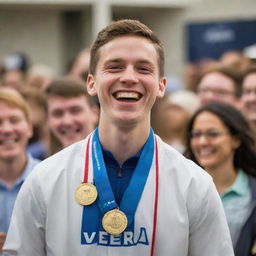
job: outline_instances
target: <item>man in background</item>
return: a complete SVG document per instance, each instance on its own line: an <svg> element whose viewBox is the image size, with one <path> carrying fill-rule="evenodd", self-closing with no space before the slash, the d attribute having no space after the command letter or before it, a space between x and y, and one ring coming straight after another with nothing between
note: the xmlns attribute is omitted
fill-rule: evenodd
<svg viewBox="0 0 256 256"><path fill-rule="evenodd" d="M229 68L220 66L221 67L216 67L208 71L204 74L199 82L197 90L199 98L202 106L208 103L217 101L226 103L238 108L240 107L239 103L240 91L240 79L239 75Z"/></svg>
<svg viewBox="0 0 256 256"><path fill-rule="evenodd" d="M242 109L246 117L249 121L251 124L254 131L256 131L256 65L255 65L246 70L243 76L242 83L242 92L241 99Z"/></svg>
<svg viewBox="0 0 256 256"><path fill-rule="evenodd" d="M0 214L0 255L1 253L3 244L8 230L14 203L18 193L24 181L31 171L34 166L39 162L26 152L26 147L29 139L32 135L32 126L29 117L28 107L25 101L19 93L15 90L5 88L7 89L0 89L0 203L1 207Z"/></svg>
<svg viewBox="0 0 256 256"><path fill-rule="evenodd" d="M94 98L87 94L83 81L77 78L66 77L52 80L46 89L47 105L48 126L51 132L51 140L50 153L54 153L63 148L85 138L89 133L93 131L97 124L99 111L95 98Z"/></svg>

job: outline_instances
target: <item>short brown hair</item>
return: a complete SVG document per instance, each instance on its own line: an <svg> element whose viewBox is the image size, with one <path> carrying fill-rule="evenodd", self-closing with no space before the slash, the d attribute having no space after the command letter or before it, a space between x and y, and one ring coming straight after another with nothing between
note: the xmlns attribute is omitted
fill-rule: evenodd
<svg viewBox="0 0 256 256"><path fill-rule="evenodd" d="M256 73L256 64L253 65L249 67L249 68L245 70L242 76L242 83L244 80L249 74Z"/></svg>
<svg viewBox="0 0 256 256"><path fill-rule="evenodd" d="M14 107L22 111L28 123L30 123L29 108L25 100L21 94L17 91L15 89L7 88L1 88L0 91L0 102L4 102L6 104L11 107Z"/></svg>
<svg viewBox="0 0 256 256"><path fill-rule="evenodd" d="M92 106L96 105L95 99L87 93L86 88L85 82L78 78L77 78L66 76L67 77L57 78L52 80L49 84L45 90L45 93L47 98L51 96L58 96L64 98L69 98L81 96L85 96L86 99L89 105Z"/></svg>
<svg viewBox="0 0 256 256"><path fill-rule="evenodd" d="M90 60L89 73L94 74L96 70L96 68L99 58L99 48L106 44L112 40L118 37L126 35L132 35L142 37L147 39L151 41L155 46L158 56L158 60L159 72L160 76L164 76L164 52L163 47L160 41L155 33L145 25L137 20L124 19L110 23L109 25L99 32L95 41L92 46L90 56Z"/></svg>

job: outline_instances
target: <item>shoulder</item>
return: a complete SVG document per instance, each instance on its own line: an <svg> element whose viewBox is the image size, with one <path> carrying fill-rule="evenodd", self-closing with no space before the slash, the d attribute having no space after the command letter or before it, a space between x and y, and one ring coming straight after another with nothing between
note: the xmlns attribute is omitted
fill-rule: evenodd
<svg viewBox="0 0 256 256"><path fill-rule="evenodd" d="M176 198L178 198L179 202L183 202L186 206L191 214L192 215L198 215L199 212L203 205L207 203L212 196L218 199L219 197L214 184L211 176L203 169L192 161L186 158L172 147L162 141L161 139L157 138L159 147L159 175L161 184L166 188L170 189L174 193Z"/></svg>
<svg viewBox="0 0 256 256"><path fill-rule="evenodd" d="M176 181L181 182L182 186L195 183L202 183L201 189L205 185L206 185L212 182L211 176L203 169L192 161L188 159L181 154L172 147L164 142L157 136L157 140L159 148L159 164L161 169L165 170L166 174L171 177L176 179Z"/></svg>
<svg viewBox="0 0 256 256"><path fill-rule="evenodd" d="M46 181L48 185L56 182L68 172L68 175L72 176L72 173L76 172L79 167L83 166L85 155L85 148L87 139L85 139L67 147L51 156L37 164L34 169L29 178L35 182L42 183Z"/></svg>

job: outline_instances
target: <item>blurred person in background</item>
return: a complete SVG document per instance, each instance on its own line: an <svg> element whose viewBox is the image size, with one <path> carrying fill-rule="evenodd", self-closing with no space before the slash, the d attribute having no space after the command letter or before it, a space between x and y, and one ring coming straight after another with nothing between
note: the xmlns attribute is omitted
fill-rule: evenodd
<svg viewBox="0 0 256 256"><path fill-rule="evenodd" d="M19 53L14 53L6 56L3 61L2 66L3 64L3 70L1 80L1 86L4 87L9 87L17 90L20 91L23 89L26 79L26 74L29 65L27 56L25 54Z"/></svg>
<svg viewBox="0 0 256 256"><path fill-rule="evenodd" d="M190 62L186 63L184 71L184 77L185 89L189 90L193 92L197 92L197 87L201 77L202 77L202 75L210 70L219 66L219 62L215 60L211 59L205 59L195 62Z"/></svg>
<svg viewBox="0 0 256 256"><path fill-rule="evenodd" d="M28 104L33 131L33 136L29 140L27 150L34 157L41 160L45 159L49 154L49 130L47 125L45 125L47 122L47 113L46 98L44 92L32 87L28 87L21 92L23 96L26 100Z"/></svg>
<svg viewBox="0 0 256 256"><path fill-rule="evenodd" d="M242 94L241 99L242 109L244 114L251 124L255 134L256 134L256 65L252 66L252 67L245 71L242 81Z"/></svg>
<svg viewBox="0 0 256 256"><path fill-rule="evenodd" d="M242 114L235 108L228 104L216 102L201 107L193 116L188 126L187 151L186 155L195 162L201 166L211 175L222 200L227 219L236 256L248 256L255 255L256 227L256 164L255 141L252 135L249 124Z"/></svg>
<svg viewBox="0 0 256 256"><path fill-rule="evenodd" d="M246 56L249 60L250 58L251 65L256 65L256 44L251 44L253 45L250 45L244 48L242 52L244 56Z"/></svg>
<svg viewBox="0 0 256 256"><path fill-rule="evenodd" d="M74 59L71 63L68 71L68 75L73 76L78 78L82 78L85 82L87 80L88 70L89 70L90 56L90 49L88 48L84 48L86 49L81 50Z"/></svg>
<svg viewBox="0 0 256 256"><path fill-rule="evenodd" d="M0 255L8 229L15 200L20 189L24 181L31 171L32 169L39 161L31 156L26 151L27 144L29 139L32 135L32 127L29 116L28 106L23 98L16 90L10 89L2 89L0 91Z"/></svg>
<svg viewBox="0 0 256 256"><path fill-rule="evenodd" d="M239 109L240 105L239 97L240 99L241 89L240 76L236 72L229 68L220 66L206 72L201 78L198 85L197 91L200 101L201 105L204 105L208 103L217 101L227 103Z"/></svg>
<svg viewBox="0 0 256 256"><path fill-rule="evenodd" d="M168 144L172 146L182 154L185 152L187 126L192 114L196 111L199 106L199 101L198 96L194 93L190 91L186 90L181 90L169 94L162 98L156 101L151 112L151 124L154 131L157 134Z"/></svg>
<svg viewBox="0 0 256 256"><path fill-rule="evenodd" d="M94 98L89 95L88 94L85 87L85 83L79 78L67 77L56 79L51 81L46 89L47 105L47 123L51 132L50 151L51 154L56 152L61 149L85 138L88 134L94 130L98 122L99 109Z"/></svg>
<svg viewBox="0 0 256 256"><path fill-rule="evenodd" d="M49 66L43 65L34 65L30 67L27 73L26 87L27 87L41 91L45 90L45 89L49 83L55 76L55 72Z"/></svg>
<svg viewBox="0 0 256 256"><path fill-rule="evenodd" d="M220 58L220 62L223 66L231 69L238 73L242 74L251 64L251 60L247 57L241 52L237 50L229 50L222 54L222 55Z"/></svg>

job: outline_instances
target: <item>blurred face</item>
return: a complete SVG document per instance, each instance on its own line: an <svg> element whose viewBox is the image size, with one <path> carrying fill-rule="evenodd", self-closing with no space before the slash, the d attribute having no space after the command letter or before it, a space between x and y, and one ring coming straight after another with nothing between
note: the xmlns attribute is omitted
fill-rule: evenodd
<svg viewBox="0 0 256 256"><path fill-rule="evenodd" d="M196 159L201 166L207 170L225 169L222 166L233 166L233 160L235 149L239 146L239 142L235 137L231 136L228 129L217 116L209 112L206 111L199 114L196 118L193 127L192 127L190 144L192 151Z"/></svg>
<svg viewBox="0 0 256 256"><path fill-rule="evenodd" d="M189 113L181 107L177 105L168 103L166 110L166 119L163 121L166 122L170 130L177 131L181 131L185 128L188 121L190 117Z"/></svg>
<svg viewBox="0 0 256 256"><path fill-rule="evenodd" d="M98 95L101 106L101 111L100 120L106 123L111 122L118 125L129 124L137 124L146 121L149 125L150 115L150 111L157 96L163 96L165 89L165 79L159 78L158 57L157 52L153 43L146 39L141 37L128 35L130 36L121 36L114 39L103 46L99 50L99 59L96 70L95 75L88 75L88 92L92 95Z"/></svg>
<svg viewBox="0 0 256 256"><path fill-rule="evenodd" d="M183 130L185 128L190 116L188 112L182 108L177 105L173 104L170 104L169 107L170 124L170 128L177 131L179 130Z"/></svg>
<svg viewBox="0 0 256 256"><path fill-rule="evenodd" d="M24 113L19 109L15 107L12 107L3 102L0 102L0 161L13 160L20 157L24 156L28 140L32 135L32 130L31 126L26 119Z"/></svg>
<svg viewBox="0 0 256 256"><path fill-rule="evenodd" d="M198 92L199 98L201 102L201 105L204 105L208 103L217 101L227 103L235 106L237 103L237 99L235 95L235 85L233 81L228 77L218 72L214 72L208 74L203 77L200 83L198 88Z"/></svg>
<svg viewBox="0 0 256 256"><path fill-rule="evenodd" d="M22 89L24 82L24 77L21 71L15 70L11 70L13 71L8 71L4 76L3 78L2 85L8 87L15 89L19 91Z"/></svg>
<svg viewBox="0 0 256 256"><path fill-rule="evenodd" d="M93 131L97 122L97 114L94 109L91 108L87 102L85 96L81 95L81 96L69 98L64 98L56 96L50 96L47 101L48 107L48 124L50 129L63 146L63 148L75 142L79 141L83 139L92 131Z"/></svg>
<svg viewBox="0 0 256 256"><path fill-rule="evenodd" d="M251 121L255 123L256 123L256 73L252 73L248 75L247 75L244 80L242 86L242 95L241 100L244 112L247 118Z"/></svg>

